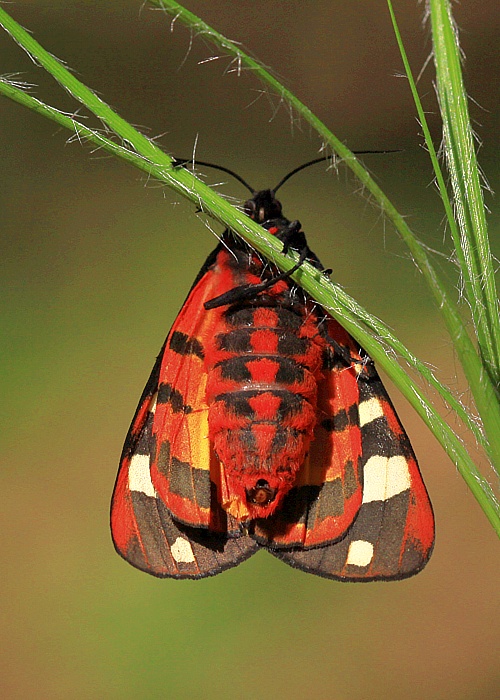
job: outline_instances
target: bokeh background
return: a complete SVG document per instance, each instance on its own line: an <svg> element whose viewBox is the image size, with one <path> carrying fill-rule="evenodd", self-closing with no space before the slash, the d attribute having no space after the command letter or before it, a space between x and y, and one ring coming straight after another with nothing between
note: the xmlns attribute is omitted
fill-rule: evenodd
<svg viewBox="0 0 500 700"><path fill-rule="evenodd" d="M399 583L341 584L294 571L263 552L223 575L200 582L157 580L130 567L114 553L108 529L108 507L123 438L156 354L214 238L189 203L120 162L73 142L53 124L4 99L0 102L2 372L2 535L1 694L3 698L271 698L484 700L499 697L498 541L452 464L397 392L391 391L415 447L437 516L437 544L428 568L417 577ZM238 77L229 62L207 43L144 2L24 0L4 7L125 117L177 156L190 156L197 142L197 157L234 169L257 188L272 186L289 170L316 156L321 143L246 71ZM260 58L353 149L403 149L398 153L364 159L425 244L446 254L450 247L439 202L384 2L188 0L186 6ZM392 230L344 170L330 174L319 165L294 177L280 193L287 215L301 220L311 245L339 282L369 310L383 318L418 356L439 367L439 376L460 391L463 387L449 340L417 272ZM491 186L498 190L498 4L494 0L454 5L466 55L465 74L481 150L481 164ZM76 104L3 33L0 37L1 71L38 85L33 93L70 113ZM423 5L412 0L394 2L413 67L418 74L430 52L429 28L422 25ZM430 63L419 81L437 145L440 139ZM206 181L228 183L219 189L241 200L247 195L238 184L212 171ZM498 208L488 194L494 250L500 254ZM446 255L435 259L452 290L458 282Z"/></svg>

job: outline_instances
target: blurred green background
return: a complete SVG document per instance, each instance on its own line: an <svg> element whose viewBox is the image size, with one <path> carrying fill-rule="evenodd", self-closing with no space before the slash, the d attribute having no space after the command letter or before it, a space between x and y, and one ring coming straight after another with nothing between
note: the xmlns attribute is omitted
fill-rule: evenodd
<svg viewBox="0 0 500 700"><path fill-rule="evenodd" d="M114 553L108 529L108 508L120 451L133 411L160 346L214 239L191 205L124 164L73 142L53 124L2 98L1 104L2 378L2 664L0 691L3 698L213 698L430 699L479 700L498 697L498 541L450 461L397 393L392 392L419 459L437 516L437 544L429 567L419 576L400 583L356 585L331 582L290 569L264 552L214 579L181 582L155 579L129 567ZM233 168L257 188L272 186L290 169L318 155L319 141L246 71L239 77L230 63L202 39L138 2L25 0L4 7L125 117L177 156L190 156L197 140L197 157ZM384 2L189 0L186 6L260 58L353 149L404 149L399 153L364 159L426 245L444 252L450 249L413 107ZM317 166L294 177L280 193L287 216L300 219L314 249L348 292L386 321L415 353L440 368L439 376L459 391L464 388L448 337L414 267L394 233L344 170L332 174ZM494 1L454 5L466 55L465 74L481 149L481 164L491 185L498 190L498 4ZM39 85L32 93L71 113L76 104L4 34L0 37L1 71ZM421 25L423 5L395 0L395 6L415 73L424 65L430 51L429 29ZM440 139L430 64L419 81L437 145ZM207 182L228 182L221 190L241 200L247 194L230 179L210 171ZM458 282L446 257L435 258L452 289ZM492 238L498 256L499 216L492 212Z"/></svg>

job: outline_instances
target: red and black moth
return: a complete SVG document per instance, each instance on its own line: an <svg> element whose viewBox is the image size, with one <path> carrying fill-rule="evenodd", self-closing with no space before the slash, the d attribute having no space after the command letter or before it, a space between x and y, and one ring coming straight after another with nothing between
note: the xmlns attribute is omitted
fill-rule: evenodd
<svg viewBox="0 0 500 700"><path fill-rule="evenodd" d="M213 575L238 564L263 547L287 564L313 574L343 581L399 580L418 573L429 560L435 538L432 508L411 445L370 358L343 328L287 276L274 267L228 230L201 270L165 342L145 388L125 442L112 502L111 521L113 540L118 553L137 568L159 577L200 578ZM285 219L274 189L253 192L244 212L284 243L284 252L291 248L299 252L299 264L305 259L320 270L325 270L308 246L299 222Z"/></svg>

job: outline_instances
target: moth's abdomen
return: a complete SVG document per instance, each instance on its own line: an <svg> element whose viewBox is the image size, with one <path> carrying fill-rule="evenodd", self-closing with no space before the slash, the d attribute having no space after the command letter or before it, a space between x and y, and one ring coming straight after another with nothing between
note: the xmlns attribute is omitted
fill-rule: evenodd
<svg viewBox="0 0 500 700"><path fill-rule="evenodd" d="M317 384L322 358L322 341L318 333L317 319L313 312L301 304L284 306L283 294L275 293L259 297L259 304L232 306L221 315L223 329L213 340L208 371L207 400L209 407L209 435L227 476L222 486L221 504L234 516L244 520L267 516L274 512L294 483L295 477L306 456L317 420Z"/></svg>

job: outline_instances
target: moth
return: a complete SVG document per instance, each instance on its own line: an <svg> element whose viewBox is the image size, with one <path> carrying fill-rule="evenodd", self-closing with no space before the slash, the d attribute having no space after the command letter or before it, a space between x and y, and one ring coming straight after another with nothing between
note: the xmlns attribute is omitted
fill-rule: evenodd
<svg viewBox="0 0 500 700"><path fill-rule="evenodd" d="M370 357L339 324L289 277L305 261L328 274L310 249L299 221L286 219L275 191L302 165L284 178L274 189L255 191L237 176L253 194L243 206L247 215L283 242L283 251L297 250L300 259L289 274L280 272L228 229L204 264L163 345L140 400L124 445L112 501L111 526L115 550L132 565L157 577L198 578L215 575L243 561L262 548L291 566L323 577L345 581L399 580L418 573L429 560L434 540L433 511L411 445Z"/></svg>

